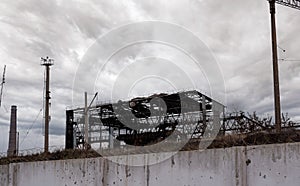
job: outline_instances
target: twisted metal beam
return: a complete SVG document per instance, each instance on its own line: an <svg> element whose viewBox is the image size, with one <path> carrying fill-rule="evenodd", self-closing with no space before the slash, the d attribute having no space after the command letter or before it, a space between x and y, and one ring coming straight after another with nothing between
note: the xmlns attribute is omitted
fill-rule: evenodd
<svg viewBox="0 0 300 186"><path fill-rule="evenodd" d="M276 3L282 5L286 6L300 10L300 0L275 0ZM268 0L270 1L272 0Z"/></svg>

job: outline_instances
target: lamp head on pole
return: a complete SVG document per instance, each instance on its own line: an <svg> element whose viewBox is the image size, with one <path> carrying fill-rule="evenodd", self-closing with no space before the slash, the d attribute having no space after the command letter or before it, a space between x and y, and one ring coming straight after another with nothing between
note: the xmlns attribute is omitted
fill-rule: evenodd
<svg viewBox="0 0 300 186"><path fill-rule="evenodd" d="M52 59L47 56L45 58L41 57L41 65L44 66L50 66L54 65L54 59Z"/></svg>

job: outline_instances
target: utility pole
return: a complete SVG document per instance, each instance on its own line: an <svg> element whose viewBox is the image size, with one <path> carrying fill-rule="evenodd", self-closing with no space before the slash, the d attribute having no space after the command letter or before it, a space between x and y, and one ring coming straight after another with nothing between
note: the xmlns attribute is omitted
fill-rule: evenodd
<svg viewBox="0 0 300 186"><path fill-rule="evenodd" d="M281 117L280 98L279 79L278 66L278 62L277 43L276 24L275 13L276 15L276 10L275 3L292 8L300 10L300 0L268 0L270 5L271 23L272 52L273 60L273 66L274 96L275 116L276 132L280 132L281 130Z"/></svg>
<svg viewBox="0 0 300 186"><path fill-rule="evenodd" d="M275 0L269 0L270 7L271 21L271 30L272 46L273 66L273 73L274 93L274 98L275 114L275 118L276 132L281 132L281 117L280 98L279 78L278 67L278 62L277 43L276 24L275 16L276 12L275 4Z"/></svg>
<svg viewBox="0 0 300 186"><path fill-rule="evenodd" d="M44 152L47 153L49 152L49 123L50 119L49 112L49 102L51 98L50 95L50 85L49 87L50 81L50 66L54 65L54 60L49 58L48 56L45 58L41 57L41 65L46 67L46 84L45 101L45 128L44 145Z"/></svg>

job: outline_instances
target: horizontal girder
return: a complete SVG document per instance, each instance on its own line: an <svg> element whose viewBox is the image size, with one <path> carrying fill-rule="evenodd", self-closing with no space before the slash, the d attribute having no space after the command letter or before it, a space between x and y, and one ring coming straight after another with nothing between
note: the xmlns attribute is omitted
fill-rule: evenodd
<svg viewBox="0 0 300 186"><path fill-rule="evenodd" d="M300 10L300 0L275 0L276 3L287 6L293 8Z"/></svg>

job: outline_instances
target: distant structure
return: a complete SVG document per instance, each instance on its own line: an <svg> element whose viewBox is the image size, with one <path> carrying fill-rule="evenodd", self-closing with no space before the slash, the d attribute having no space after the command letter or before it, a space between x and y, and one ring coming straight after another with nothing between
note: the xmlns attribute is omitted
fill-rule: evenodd
<svg viewBox="0 0 300 186"><path fill-rule="evenodd" d="M17 156L18 153L16 152L18 151L17 146L17 106L13 105L12 107L11 105L11 112L10 127L9 138L9 142L7 154L8 157Z"/></svg>
<svg viewBox="0 0 300 186"><path fill-rule="evenodd" d="M215 135L220 136L228 134L252 134L263 131L268 132L274 131L276 127L272 122L271 118L260 119L255 115L246 114L242 112L225 114L225 106L206 95L195 90L169 94L165 93L156 94L146 97L138 97L128 100L122 100L112 103L107 103L97 104L94 106L75 108L66 111L66 126L65 149L83 149L87 144L94 149L103 149L124 147L124 145L139 146L144 146L153 145L162 141L170 144L184 141L188 139L192 143ZM284 117L285 119L281 122L283 130L299 128L300 124L292 122L288 118ZM214 121L218 121L219 125L212 124ZM85 123L88 116L88 125Z"/></svg>
<svg viewBox="0 0 300 186"><path fill-rule="evenodd" d="M49 124L50 120L49 111L49 103L51 98L50 95L50 66L54 65L54 60L49 58L48 56L45 58L41 57L41 65L46 67L46 79L45 84L46 82L45 102L45 128L44 151L46 154L49 150Z"/></svg>
<svg viewBox="0 0 300 186"><path fill-rule="evenodd" d="M220 116L213 108L221 108L220 111L224 113L224 105L201 93L195 90L169 94L163 93L159 94L155 94L148 97L138 97L125 101L120 100L114 103L110 103L98 104L93 107L88 107L88 136L84 130L85 129L86 108L84 107L66 111L66 149L83 148L86 142L94 148L96 146L101 149L106 148L112 148L119 147L125 144L143 146L154 144L163 140L172 141L202 137L208 125L212 126L211 124L213 120Z"/></svg>

